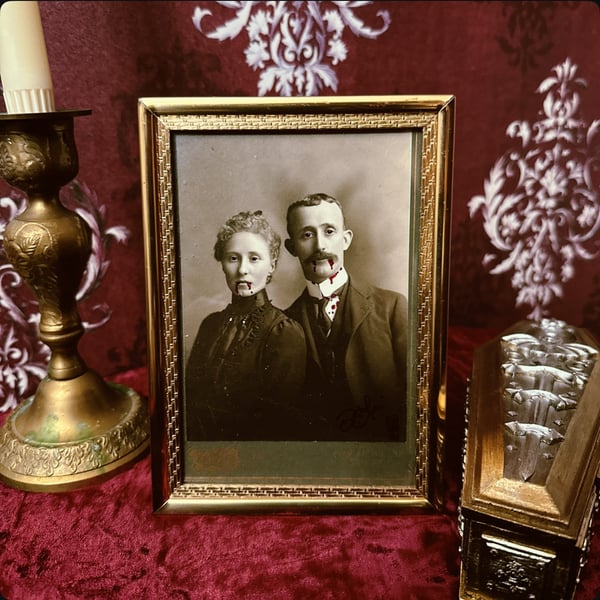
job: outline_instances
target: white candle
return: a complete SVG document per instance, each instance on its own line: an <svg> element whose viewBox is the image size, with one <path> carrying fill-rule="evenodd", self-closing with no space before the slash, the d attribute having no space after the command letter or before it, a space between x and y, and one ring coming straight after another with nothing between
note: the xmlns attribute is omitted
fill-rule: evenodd
<svg viewBox="0 0 600 600"><path fill-rule="evenodd" d="M6 108L9 113L30 113L54 111L54 99L52 82L38 3L37 1L9 1L2 4L0 11L0 71Z"/></svg>

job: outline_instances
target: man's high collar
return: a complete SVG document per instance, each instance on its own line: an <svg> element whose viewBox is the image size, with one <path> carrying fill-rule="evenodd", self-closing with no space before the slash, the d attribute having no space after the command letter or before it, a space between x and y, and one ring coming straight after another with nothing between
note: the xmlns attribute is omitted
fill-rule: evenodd
<svg viewBox="0 0 600 600"><path fill-rule="evenodd" d="M329 298L345 285L348 280L348 273L342 266L335 274L318 284L307 280L306 285L307 291L309 295L318 299L323 298Z"/></svg>

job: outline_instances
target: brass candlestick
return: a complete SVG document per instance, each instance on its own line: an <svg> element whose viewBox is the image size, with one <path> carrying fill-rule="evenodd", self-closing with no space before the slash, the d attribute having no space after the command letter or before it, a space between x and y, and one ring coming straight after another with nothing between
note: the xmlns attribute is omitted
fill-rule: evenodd
<svg viewBox="0 0 600 600"><path fill-rule="evenodd" d="M147 408L138 394L129 388L106 382L86 366L76 348L84 331L77 309L75 298L91 251L91 232L83 219L60 203L59 194L61 187L73 179L78 171L78 159L74 136L74 117L87 114L92 111L58 111L32 114L0 114L0 175L11 185L25 192L28 198L27 209L6 226L3 245L10 262L37 295L41 316L39 328L40 339L51 348L51 357L46 375L34 395L15 408L0 431L0 478L11 486L34 491L59 491L76 488L116 473L144 452L148 445L148 419Z"/></svg>

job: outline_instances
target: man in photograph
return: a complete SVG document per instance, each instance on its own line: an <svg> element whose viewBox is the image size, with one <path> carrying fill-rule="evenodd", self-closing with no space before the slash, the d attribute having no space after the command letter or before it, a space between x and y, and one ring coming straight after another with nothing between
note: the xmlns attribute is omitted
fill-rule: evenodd
<svg viewBox="0 0 600 600"><path fill-rule="evenodd" d="M306 282L305 290L285 312L303 326L307 343L307 368L302 410L307 419L298 425L298 439L312 439L320 441L339 441L400 442L406 440L406 372L407 302L404 296L396 292L375 287L357 280L349 274L344 265L345 253L352 243L353 233L346 225L341 204L334 197L317 192L289 205L287 213L287 229L289 237L285 242L286 249L299 260Z"/></svg>

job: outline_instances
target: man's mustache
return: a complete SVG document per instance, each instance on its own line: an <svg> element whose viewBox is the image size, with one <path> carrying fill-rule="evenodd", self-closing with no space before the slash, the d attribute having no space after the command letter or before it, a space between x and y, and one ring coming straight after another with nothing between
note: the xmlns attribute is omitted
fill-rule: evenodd
<svg viewBox="0 0 600 600"><path fill-rule="evenodd" d="M310 263L322 260L335 260L336 256L333 254L328 253L316 252L309 256L305 261L305 263Z"/></svg>

